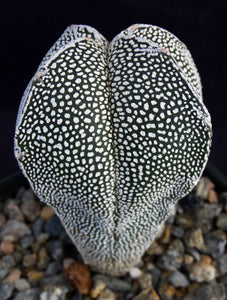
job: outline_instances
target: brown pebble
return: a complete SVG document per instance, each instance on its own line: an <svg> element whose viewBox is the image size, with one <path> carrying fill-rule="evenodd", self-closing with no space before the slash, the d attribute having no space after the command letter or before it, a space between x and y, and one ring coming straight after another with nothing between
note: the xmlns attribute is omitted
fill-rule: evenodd
<svg viewBox="0 0 227 300"><path fill-rule="evenodd" d="M194 260L193 256L186 254L184 254L183 259L184 259L184 263L187 265L191 264L191 262L192 264Z"/></svg>
<svg viewBox="0 0 227 300"><path fill-rule="evenodd" d="M91 284L92 284L90 275L90 271L87 265L86 265L81 262L76 262L67 267L64 267L64 275L67 280L73 285L77 288L80 293L86 295L88 294L91 288Z"/></svg>
<svg viewBox="0 0 227 300"><path fill-rule="evenodd" d="M44 277L45 273L40 271L36 271L32 270L34 271L29 271L27 274L27 279L28 277L29 281L38 282Z"/></svg>
<svg viewBox="0 0 227 300"><path fill-rule="evenodd" d="M106 286L106 285L103 281L99 280L96 280L93 284L92 288L90 292L90 296L93 298L97 298L104 289Z"/></svg>
<svg viewBox="0 0 227 300"><path fill-rule="evenodd" d="M24 267L31 267L35 265L37 260L37 257L35 253L30 253L32 254L28 253L30 254L25 254L23 258L23 263Z"/></svg>
<svg viewBox="0 0 227 300"><path fill-rule="evenodd" d="M208 255L200 255L200 261L205 263L208 264L212 264L212 258Z"/></svg>
<svg viewBox="0 0 227 300"><path fill-rule="evenodd" d="M116 295L109 289L107 288L103 290L100 295L97 299L98 300L116 300Z"/></svg>
<svg viewBox="0 0 227 300"><path fill-rule="evenodd" d="M53 208L49 206L45 205L42 209L40 213L40 216L45 220L47 220L51 218L55 213Z"/></svg>
<svg viewBox="0 0 227 300"><path fill-rule="evenodd" d="M207 201L212 204L218 203L218 196L216 192L217 191L211 190L210 190L207 197Z"/></svg>
<svg viewBox="0 0 227 300"><path fill-rule="evenodd" d="M152 300L150 299L155 300L160 300L160 298L154 289L150 288L149 288L147 289L146 289L139 293L137 296L133 297L133 300L141 300L145 299Z"/></svg>
<svg viewBox="0 0 227 300"><path fill-rule="evenodd" d="M164 232L160 240L160 242L164 244L168 244L170 242L171 234L171 227L168 223L165 227Z"/></svg>
<svg viewBox="0 0 227 300"><path fill-rule="evenodd" d="M4 279L3 283L15 282L15 281L19 279L22 273L20 269L12 269L9 275Z"/></svg>
<svg viewBox="0 0 227 300"><path fill-rule="evenodd" d="M154 241L148 249L147 249L146 253L150 255L162 255L164 253L164 249L155 241L155 243Z"/></svg>
<svg viewBox="0 0 227 300"><path fill-rule="evenodd" d="M12 254L10 253L14 252L15 246L11 241L7 240L3 240L0 245L0 249L1 249L3 253L8 254Z"/></svg>
<svg viewBox="0 0 227 300"><path fill-rule="evenodd" d="M204 250L205 248L204 240L202 230L199 228L193 228L186 233L185 238L186 245L190 247L194 247L198 249L199 250Z"/></svg>

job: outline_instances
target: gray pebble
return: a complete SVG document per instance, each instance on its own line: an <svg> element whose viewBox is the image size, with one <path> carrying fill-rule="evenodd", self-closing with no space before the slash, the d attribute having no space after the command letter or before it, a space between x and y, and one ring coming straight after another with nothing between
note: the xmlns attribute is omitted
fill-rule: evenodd
<svg viewBox="0 0 227 300"><path fill-rule="evenodd" d="M59 219L55 214L54 216L47 220L47 221L44 228L45 228L45 232L49 234L51 238L52 237L59 237L64 231L65 230Z"/></svg>
<svg viewBox="0 0 227 300"><path fill-rule="evenodd" d="M12 296L14 288L14 284L9 282L10 283L6 283L0 284L0 299L2 300L6 300L10 298Z"/></svg>
<svg viewBox="0 0 227 300"><path fill-rule="evenodd" d="M40 204L39 202L34 200L35 199L30 199L25 201L24 201L22 205L21 204L21 209L24 215L28 221L32 222L37 219L37 218L40 214Z"/></svg>
<svg viewBox="0 0 227 300"><path fill-rule="evenodd" d="M107 288L114 292L125 292L130 291L131 287L131 286L128 282L112 277L100 274L93 277L94 282L95 281L99 280L103 281L106 285Z"/></svg>
<svg viewBox="0 0 227 300"><path fill-rule="evenodd" d="M206 249L202 250L203 253L212 255L213 258L217 258L223 255L225 250L226 240L224 240L220 237L218 235L210 234L212 233L208 233L204 235L205 244L205 248Z"/></svg>
<svg viewBox="0 0 227 300"><path fill-rule="evenodd" d="M227 289L227 272L226 274L218 278L218 281L226 286Z"/></svg>
<svg viewBox="0 0 227 300"><path fill-rule="evenodd" d="M55 275L42 278L40 282L40 284L41 288L45 288L47 286L63 286L67 287L69 286L62 274L58 274L60 275Z"/></svg>
<svg viewBox="0 0 227 300"><path fill-rule="evenodd" d="M225 231L227 231L227 215L226 213L222 213L218 216L217 223L217 227L223 229Z"/></svg>
<svg viewBox="0 0 227 300"><path fill-rule="evenodd" d="M220 257L215 260L214 265L215 266L217 275L219 276L227 274L227 254L224 255Z"/></svg>
<svg viewBox="0 0 227 300"><path fill-rule="evenodd" d="M13 201L9 202L6 208L8 216L9 216L9 219L15 219L13 220L23 221L24 219L24 217L20 209L20 208L15 201L11 200Z"/></svg>
<svg viewBox="0 0 227 300"><path fill-rule="evenodd" d="M160 281L161 275L161 271L157 268L153 268L150 272L152 276L152 284L154 288L158 288L157 287Z"/></svg>
<svg viewBox="0 0 227 300"><path fill-rule="evenodd" d="M14 240L18 240L18 239L23 237L23 236L31 234L31 231L29 227L24 223L17 220L8 220L4 225L1 230L0 235L0 237L5 238L3 237L9 236L13 236Z"/></svg>
<svg viewBox="0 0 227 300"><path fill-rule="evenodd" d="M15 300L40 300L40 289L38 288L31 288L33 289L29 289L22 291L18 292L14 299Z"/></svg>
<svg viewBox="0 0 227 300"><path fill-rule="evenodd" d="M26 190L25 189L21 196L21 202L24 202L30 200L35 200L35 197L33 191L30 189Z"/></svg>
<svg viewBox="0 0 227 300"><path fill-rule="evenodd" d="M195 300L203 300L207 299L212 300L224 300L226 299L225 288L223 284L215 283L211 283L213 284L206 284L202 286L197 290Z"/></svg>
<svg viewBox="0 0 227 300"><path fill-rule="evenodd" d="M166 270L170 270L174 271L178 269L181 265L183 261L184 246L182 242L180 240L176 239L170 245L166 253L159 258L157 264L159 268Z"/></svg>
<svg viewBox="0 0 227 300"><path fill-rule="evenodd" d="M34 237L31 235L26 235L28 236L24 236L22 239L21 237L20 244L23 249L27 249L27 248L31 247L31 246L34 242Z"/></svg>
<svg viewBox="0 0 227 300"><path fill-rule="evenodd" d="M16 265L16 262L13 256L11 255L6 255L2 257L2 265L3 269L6 269L7 270L12 267Z"/></svg>
<svg viewBox="0 0 227 300"><path fill-rule="evenodd" d="M176 226L171 226L171 234L175 237L179 238L183 238L184 236L184 229L180 227Z"/></svg>
<svg viewBox="0 0 227 300"><path fill-rule="evenodd" d="M192 256L196 261L200 261L200 254L197 250L193 248L187 247L186 249L186 253Z"/></svg>
<svg viewBox="0 0 227 300"><path fill-rule="evenodd" d="M13 258L14 257L16 264L21 263L23 258L23 253L18 250L19 251L14 251L12 254Z"/></svg>
<svg viewBox="0 0 227 300"><path fill-rule="evenodd" d="M168 278L169 283L175 287L178 288L184 288L188 287L190 283L186 276L182 273L180 271L176 271L172 273Z"/></svg>
<svg viewBox="0 0 227 300"><path fill-rule="evenodd" d="M22 291L26 290L30 288L30 284L26 279L22 278L18 279L14 282L15 286L15 287L18 291Z"/></svg>
<svg viewBox="0 0 227 300"><path fill-rule="evenodd" d="M49 253L52 257L54 260L58 261L62 260L63 256L63 244L61 240L52 240L47 243L47 248Z"/></svg>
<svg viewBox="0 0 227 300"><path fill-rule="evenodd" d="M62 269L62 265L55 261L50 263L49 263L47 267L46 272L45 271L46 276L50 276L55 275L61 273Z"/></svg>
<svg viewBox="0 0 227 300"><path fill-rule="evenodd" d="M45 222L42 218L39 218L35 220L35 221L32 225L32 230L35 237L36 237L41 233Z"/></svg>
<svg viewBox="0 0 227 300"><path fill-rule="evenodd" d="M40 300L65 300L66 298L66 293L69 291L63 286L58 286L60 287L56 287L48 288L48 290L42 292L40 296Z"/></svg>
<svg viewBox="0 0 227 300"><path fill-rule="evenodd" d="M5 278L8 273L8 269L0 269L0 281L1 281Z"/></svg>

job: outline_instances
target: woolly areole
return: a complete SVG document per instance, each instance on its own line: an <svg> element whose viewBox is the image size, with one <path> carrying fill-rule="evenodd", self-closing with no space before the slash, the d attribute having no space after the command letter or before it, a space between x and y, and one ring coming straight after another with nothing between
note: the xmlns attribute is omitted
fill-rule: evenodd
<svg viewBox="0 0 227 300"><path fill-rule="evenodd" d="M122 274L138 262L155 237L160 226L177 200L187 194L197 183L206 164L211 142L211 129L210 116L202 101L201 85L198 73L191 56L185 45L171 33L156 26L141 24L136 24L121 32L109 44L101 34L91 27L82 25L70 25L45 56L36 73L31 80L23 96L18 113L15 136L15 155L24 174L40 199L54 208L86 263L96 270L114 275Z"/></svg>

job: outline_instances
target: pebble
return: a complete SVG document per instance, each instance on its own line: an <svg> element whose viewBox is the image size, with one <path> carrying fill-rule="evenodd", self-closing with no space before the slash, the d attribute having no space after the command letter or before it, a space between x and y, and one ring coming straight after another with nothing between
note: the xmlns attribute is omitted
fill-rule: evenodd
<svg viewBox="0 0 227 300"><path fill-rule="evenodd" d="M15 266L16 264L16 262L13 256L11 255L6 255L2 257L2 263L1 261L2 267L2 268L8 270L10 268Z"/></svg>
<svg viewBox="0 0 227 300"><path fill-rule="evenodd" d="M34 253L27 253L29 254L25 254L23 258L23 266L26 267L31 267L35 265L37 260L37 255Z"/></svg>
<svg viewBox="0 0 227 300"><path fill-rule="evenodd" d="M27 249L27 248L31 247L34 242L34 237L31 235L26 235L20 239L20 244L23 249Z"/></svg>
<svg viewBox="0 0 227 300"><path fill-rule="evenodd" d="M101 293L99 297L96 299L101 300L116 300L116 297L114 293L109 289L105 288Z"/></svg>
<svg viewBox="0 0 227 300"><path fill-rule="evenodd" d="M34 223L33 221L32 228L32 230L35 237L37 237L42 231L43 227L45 223L45 221L41 218L40 217L36 219Z"/></svg>
<svg viewBox="0 0 227 300"><path fill-rule="evenodd" d="M210 191L210 190L214 189L214 185L212 181L207 177L202 177L199 181L198 185L197 183L196 193L197 197L199 197L204 200L207 199L208 195Z"/></svg>
<svg viewBox="0 0 227 300"><path fill-rule="evenodd" d="M26 289L28 290L21 291L15 296L14 300L40 300L40 289L38 288L32 288L30 289Z"/></svg>
<svg viewBox="0 0 227 300"><path fill-rule="evenodd" d="M99 280L95 280L93 283L90 293L90 296L93 298L97 298L104 289L106 286L106 285L103 281Z"/></svg>
<svg viewBox="0 0 227 300"><path fill-rule="evenodd" d="M161 270L155 267L155 269L154 267L151 271L152 279L152 284L154 288L158 288L157 287L160 281L161 275Z"/></svg>
<svg viewBox="0 0 227 300"><path fill-rule="evenodd" d="M178 271L173 272L168 278L168 282L172 285L177 288L185 288L189 286L190 282L186 276L184 274L177 270Z"/></svg>
<svg viewBox="0 0 227 300"><path fill-rule="evenodd" d="M47 248L49 253L52 257L54 260L59 261L63 259L63 245L61 240L59 240L55 239L57 240L52 240L47 243Z"/></svg>
<svg viewBox="0 0 227 300"><path fill-rule="evenodd" d="M20 269L16 268L17 269L11 269L10 273L8 275L4 280L3 282L5 283L14 282L21 277L22 271Z"/></svg>
<svg viewBox="0 0 227 300"><path fill-rule="evenodd" d="M40 271L32 270L34 271L29 271L27 274L28 280L32 283L38 282L44 277L45 273L41 271Z"/></svg>
<svg viewBox="0 0 227 300"><path fill-rule="evenodd" d="M45 205L42 209L40 213L40 217L44 219L46 221L51 218L51 217L55 215L55 212L53 208L47 205Z"/></svg>
<svg viewBox="0 0 227 300"><path fill-rule="evenodd" d="M24 221L24 217L22 212L20 208L15 202L16 201L10 201L8 204L6 209L8 214L9 214L9 219L12 219L17 220L22 222Z"/></svg>
<svg viewBox="0 0 227 300"><path fill-rule="evenodd" d="M59 219L55 214L54 216L47 220L47 221L44 228L46 233L48 233L50 236L51 237L55 238L58 237L64 232L64 228Z"/></svg>
<svg viewBox="0 0 227 300"><path fill-rule="evenodd" d="M45 276L50 276L61 273L62 269L62 265L55 261L53 262L51 262L47 264L47 267L45 272Z"/></svg>
<svg viewBox="0 0 227 300"><path fill-rule="evenodd" d="M164 252L164 248L156 242L154 241L151 245L147 250L146 253L150 255L162 255Z"/></svg>
<svg viewBox="0 0 227 300"><path fill-rule="evenodd" d="M146 289L139 293L137 296L133 297L133 299L131 300L160 300L160 298L157 294L156 291L151 288L147 288L149 289Z"/></svg>
<svg viewBox="0 0 227 300"><path fill-rule="evenodd" d="M12 295L13 293L14 287L13 283L2 283L4 284L0 284L0 298L1 300L5 300L9 299Z"/></svg>
<svg viewBox="0 0 227 300"><path fill-rule="evenodd" d="M25 279L24 278L20 278L14 281L15 288L19 291L23 291L30 288L31 287L29 282Z"/></svg>
<svg viewBox="0 0 227 300"><path fill-rule="evenodd" d="M6 269L0 269L0 281L1 281L5 278L8 273L8 270Z"/></svg>
<svg viewBox="0 0 227 300"><path fill-rule="evenodd" d="M40 296L40 300L64 300L66 299L66 295L68 291L68 289L66 287L62 286L58 287L52 287L47 290L42 292Z"/></svg>
<svg viewBox="0 0 227 300"><path fill-rule="evenodd" d="M27 199L26 202L25 200L21 206L21 209L23 213L23 214L26 218L28 220L31 222L35 221L38 217L40 214L40 206L39 202L34 200L35 199Z"/></svg>
<svg viewBox="0 0 227 300"><path fill-rule="evenodd" d="M184 239L187 246L192 247L194 247L198 249L198 250L202 250L206 248L205 247L203 236L202 230L199 228L193 228L186 232L185 239Z"/></svg>
<svg viewBox="0 0 227 300"><path fill-rule="evenodd" d="M133 268L124 276L117 278L93 272L89 275L93 284L87 295L83 295L76 291L63 275L63 270L82 258L76 250L58 218L51 207L37 201L31 190L20 189L16 198L7 199L0 203L1 210L0 219L0 297L2 285L9 285L12 289L8 299L25 300L63 300L67 299L72 300L111 300L178 300L223 299L223 288L227 283L227 253L225 253L227 237L226 229L227 193L217 194L209 180L202 180L203 188L201 184L198 196L196 188L178 204L175 211L163 226L160 234L148 249L142 259L139 265ZM35 217L27 215L37 206L37 213ZM206 193L202 188L207 189Z"/></svg>
<svg viewBox="0 0 227 300"><path fill-rule="evenodd" d="M142 274L142 273L141 269L137 268L138 267L134 267L129 270L129 274L132 279L139 278Z"/></svg>
<svg viewBox="0 0 227 300"><path fill-rule="evenodd" d="M206 254L210 254L213 258L217 258L223 255L225 250L226 242L226 240L224 240L220 237L217 235L210 233L208 233L204 235L205 244L205 248L202 252Z"/></svg>
<svg viewBox="0 0 227 300"><path fill-rule="evenodd" d="M218 196L216 191L212 190L210 190L208 194L207 199L208 202L213 204L218 202Z"/></svg>
<svg viewBox="0 0 227 300"><path fill-rule="evenodd" d="M127 282L120 279L118 279L114 277L98 274L93 277L93 280L99 280L103 281L106 285L106 287L115 292L125 292L130 291L131 287L131 285Z"/></svg>
<svg viewBox="0 0 227 300"><path fill-rule="evenodd" d="M184 260L185 265L189 265L189 264L193 263L194 259L193 256L192 256L188 254L184 254L183 258Z"/></svg>
<svg viewBox="0 0 227 300"><path fill-rule="evenodd" d="M140 288L143 290L149 288L153 287L152 286L152 275L148 273L144 273L138 280Z"/></svg>
<svg viewBox="0 0 227 300"><path fill-rule="evenodd" d="M7 239L7 236L10 236L10 240L13 239L13 241L17 241L20 238L28 234L31 234L31 230L30 229L25 223L15 220L8 220L4 225L1 230L0 233L0 237L3 239Z"/></svg>
<svg viewBox="0 0 227 300"><path fill-rule="evenodd" d="M40 285L42 289L46 289L49 286L64 286L68 287L69 286L66 280L63 276L63 274L59 274L57 275L50 276L46 277L43 277L40 281Z"/></svg>
<svg viewBox="0 0 227 300"><path fill-rule="evenodd" d="M1 251L5 254L12 254L10 253L14 252L15 246L12 242L7 240L3 240L0 245L0 247Z"/></svg>
<svg viewBox="0 0 227 300"><path fill-rule="evenodd" d="M217 276L221 276L227 274L227 254L224 255L216 259L214 263L216 269L217 275Z"/></svg>
<svg viewBox="0 0 227 300"><path fill-rule="evenodd" d="M185 232L183 228L177 226L173 226L172 224L171 228L171 232L172 236L177 237L175 238L180 238L180 239L184 237Z"/></svg>
<svg viewBox="0 0 227 300"><path fill-rule="evenodd" d="M167 252L163 255L160 258L157 263L158 266L162 269L166 270L170 270L174 271L180 268L181 265L183 261L184 246L182 242L178 239L174 239L176 240L172 241L168 248Z"/></svg>
<svg viewBox="0 0 227 300"><path fill-rule="evenodd" d="M217 227L224 230L225 231L227 231L227 214L225 213L220 213L217 220Z"/></svg>
<svg viewBox="0 0 227 300"><path fill-rule="evenodd" d="M197 262L191 265L189 269L189 273L190 279L195 281L197 282L210 281L214 279L215 277L215 269L213 266L202 261L198 262Z"/></svg>
<svg viewBox="0 0 227 300"><path fill-rule="evenodd" d="M226 294L224 285L219 283L212 283L210 284L206 284L202 286L197 290L195 300L203 300L207 299L212 300L225 300L226 298Z"/></svg>

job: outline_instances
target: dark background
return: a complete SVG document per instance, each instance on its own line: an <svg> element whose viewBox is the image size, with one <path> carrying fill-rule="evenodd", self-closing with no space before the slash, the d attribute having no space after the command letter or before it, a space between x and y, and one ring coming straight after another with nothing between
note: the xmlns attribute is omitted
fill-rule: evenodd
<svg viewBox="0 0 227 300"><path fill-rule="evenodd" d="M220 170L227 174L227 119L227 102L226 98L227 88L227 16L226 1L180 1L144 0L134 1L130 0L120 1L71 1L67 0L41 1L10 1L0 0L0 48L1 62L0 95L0 179L18 171L18 166L13 154L13 140L16 117L20 100L28 83L45 54L69 24L86 24L94 27L109 40L122 30L135 23L146 23L160 26L173 33L188 46L197 66L202 79L204 100L212 118L214 136L210 159Z"/></svg>

